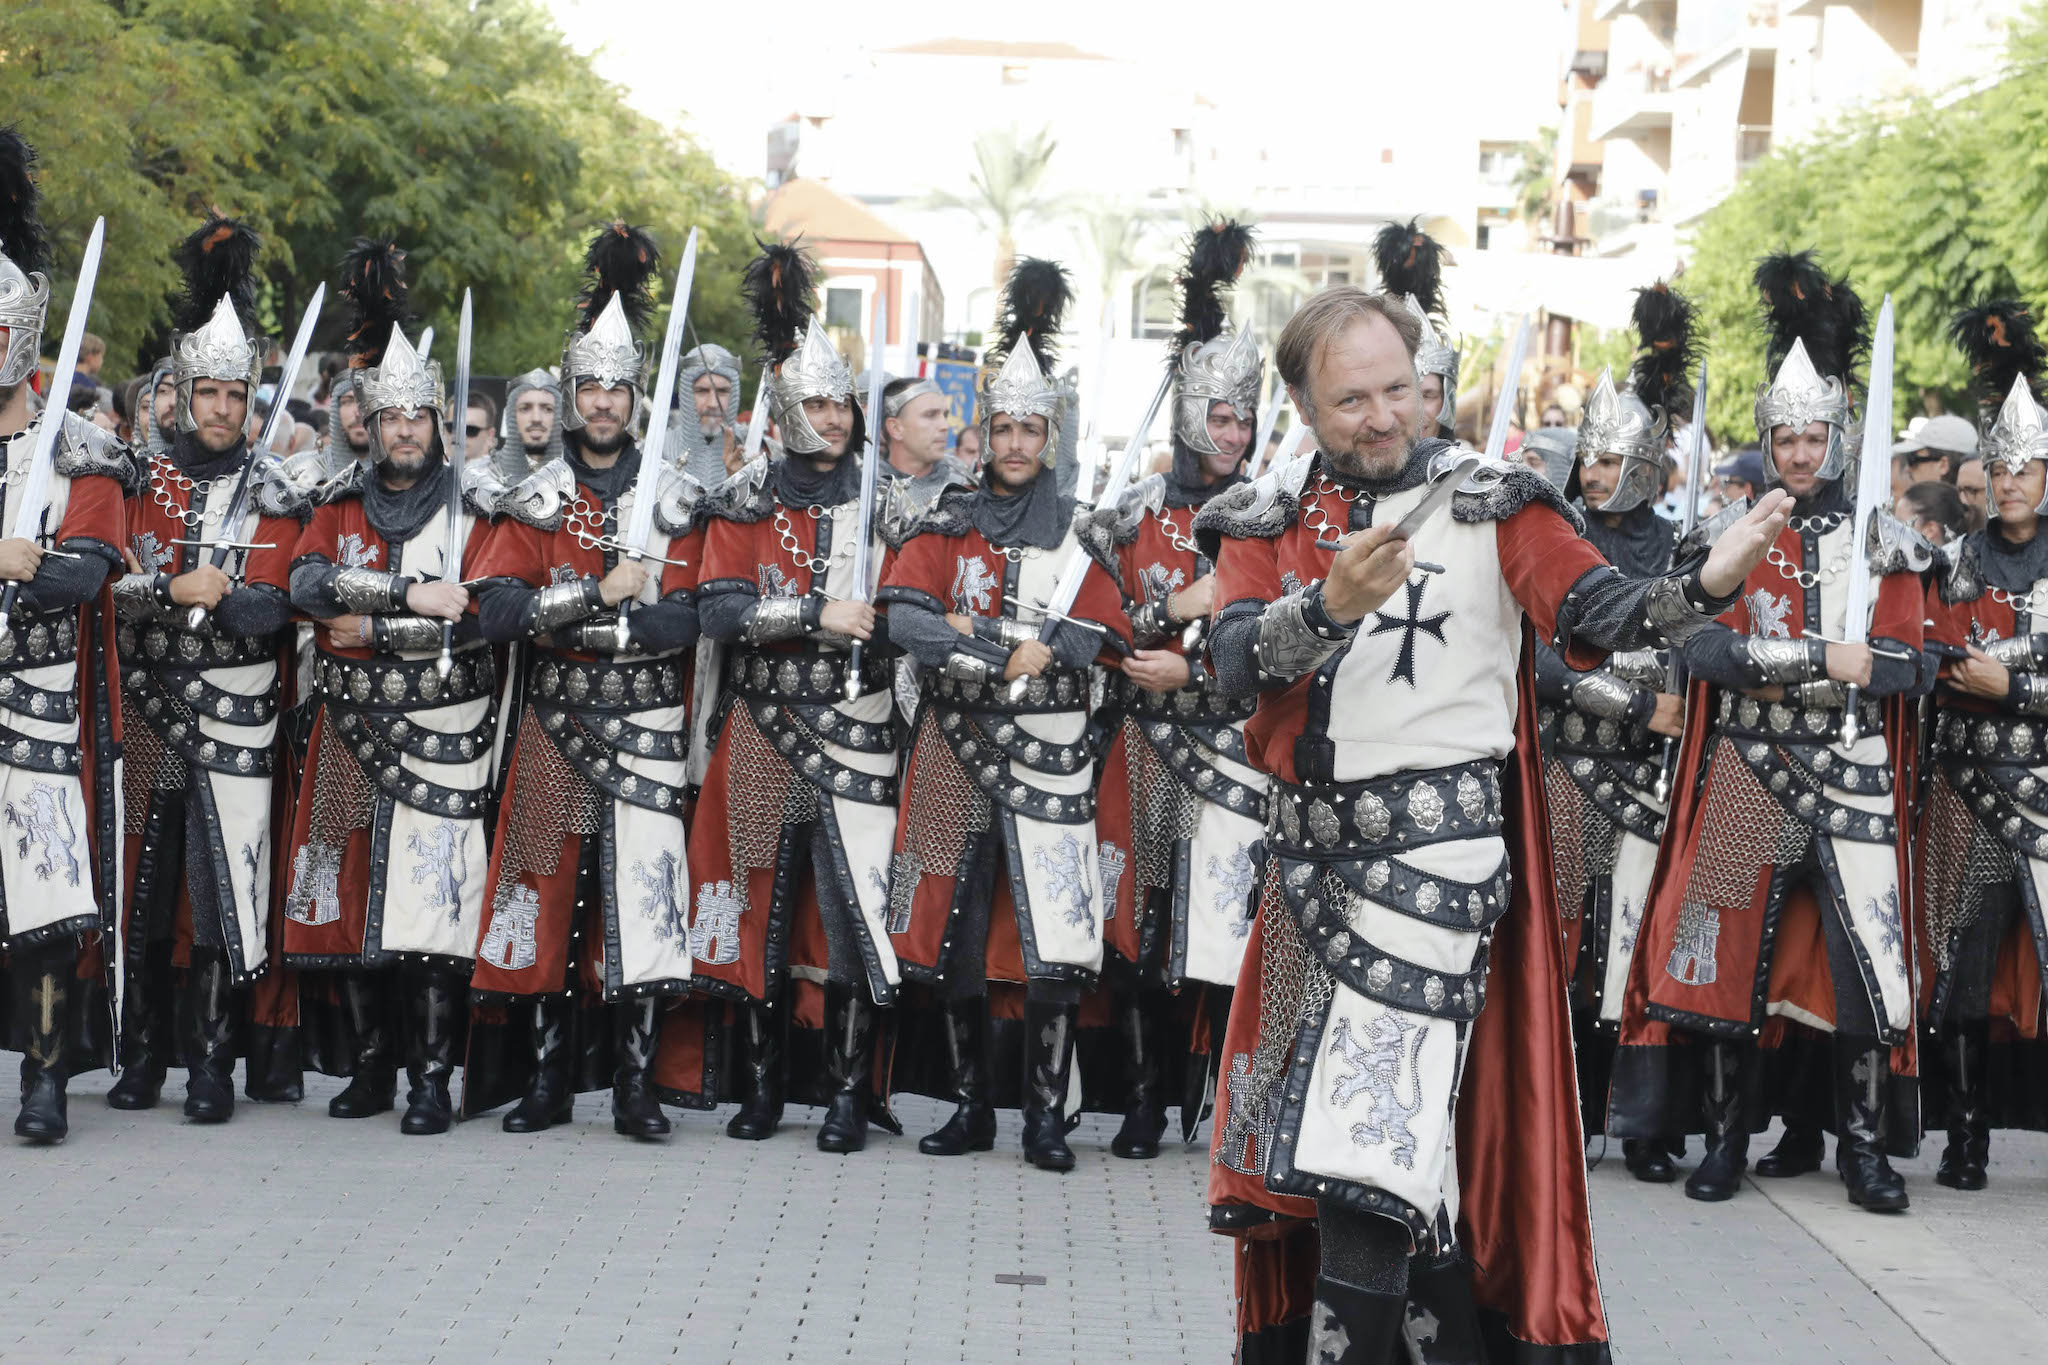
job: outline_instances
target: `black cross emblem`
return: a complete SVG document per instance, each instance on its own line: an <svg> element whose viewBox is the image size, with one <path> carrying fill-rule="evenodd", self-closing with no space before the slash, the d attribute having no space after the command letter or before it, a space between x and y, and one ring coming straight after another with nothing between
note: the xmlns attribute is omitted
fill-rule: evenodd
<svg viewBox="0 0 2048 1365"><path fill-rule="evenodd" d="M1416 684L1414 669L1416 635L1418 631L1427 633L1440 643L1445 643L1444 624L1453 613L1446 611L1427 618L1420 617L1420 607L1429 579L1426 573L1407 583L1407 615L1403 618L1391 617L1383 612L1375 613L1376 623L1368 635L1375 636L1398 631L1404 633L1390 681L1405 681L1413 688Z"/></svg>

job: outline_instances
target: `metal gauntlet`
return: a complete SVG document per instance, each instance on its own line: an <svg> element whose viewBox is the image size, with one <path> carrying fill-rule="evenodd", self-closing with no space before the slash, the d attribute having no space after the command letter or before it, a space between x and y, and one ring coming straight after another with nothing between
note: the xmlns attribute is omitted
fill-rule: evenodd
<svg viewBox="0 0 2048 1365"><path fill-rule="evenodd" d="M2010 679L2010 688L2007 699L2008 708L2014 713L2033 716L2048 716L2048 688L2039 675L2028 673L2014 673Z"/></svg>
<svg viewBox="0 0 2048 1365"><path fill-rule="evenodd" d="M1747 658L1764 683L1799 684L1824 678L1826 667L1825 641L1817 639L1768 639L1752 636L1744 640Z"/></svg>
<svg viewBox="0 0 2048 1365"><path fill-rule="evenodd" d="M1796 708L1806 710L1842 710L1847 700L1844 684L1830 678L1815 681L1788 684L1785 689L1786 703Z"/></svg>
<svg viewBox="0 0 2048 1365"><path fill-rule="evenodd" d="M943 670L945 676L960 681L987 683L998 675L995 665L977 656L957 650L946 657Z"/></svg>
<svg viewBox="0 0 2048 1365"><path fill-rule="evenodd" d="M741 633L741 641L751 644L787 639L803 633L803 598L771 597L758 600L748 611Z"/></svg>
<svg viewBox="0 0 2048 1365"><path fill-rule="evenodd" d="M1266 677L1294 679L1316 669L1355 634L1355 627L1347 629L1331 622L1321 606L1319 589L1312 605L1307 592L1288 594L1270 604L1261 615L1256 651L1259 669Z"/></svg>
<svg viewBox="0 0 2048 1365"><path fill-rule="evenodd" d="M1153 646L1166 638L1174 632L1178 624L1172 621L1164 602L1148 602L1132 610L1130 617L1134 643L1141 648Z"/></svg>
<svg viewBox="0 0 2048 1365"><path fill-rule="evenodd" d="M1570 688L1570 705L1578 711L1604 719L1623 720L1627 718L1635 691L1630 684L1603 670L1580 677Z"/></svg>
<svg viewBox="0 0 2048 1365"><path fill-rule="evenodd" d="M1697 602L1687 590L1687 578L1667 576L1654 581L1643 598L1646 624L1669 644L1676 645L1708 626L1719 613L1710 603Z"/></svg>
<svg viewBox="0 0 2048 1365"><path fill-rule="evenodd" d="M440 618L409 614L393 614L372 618L371 638L374 647L378 652L393 653L439 649L444 622Z"/></svg>
<svg viewBox="0 0 2048 1365"><path fill-rule="evenodd" d="M1023 642L1039 639L1038 631L1025 623L1009 617L974 617L972 624L974 637L1011 651Z"/></svg>
<svg viewBox="0 0 2048 1365"><path fill-rule="evenodd" d="M1654 688L1661 686L1666 676L1665 660L1661 651L1650 649L1614 652L1607 660L1607 669L1616 677L1626 682Z"/></svg>
<svg viewBox="0 0 2048 1365"><path fill-rule="evenodd" d="M355 614L375 614L396 612L403 608L407 582L404 576L385 571L362 568L344 568L337 571L332 584L335 595L344 607Z"/></svg>
<svg viewBox="0 0 2048 1365"><path fill-rule="evenodd" d="M558 647L594 654L614 654L619 652L617 620L614 615L607 614L601 618L584 620L565 627L554 633L553 639Z"/></svg>
<svg viewBox="0 0 2048 1365"><path fill-rule="evenodd" d="M168 613L174 605L169 594L170 575L158 571L154 574L144 573L126 574L116 581L112 590L118 615L127 619L147 618Z"/></svg>
<svg viewBox="0 0 2048 1365"><path fill-rule="evenodd" d="M580 579L570 582L552 584L538 591L534 598L531 634L551 634L558 628L590 616L597 608L591 604L587 580Z"/></svg>
<svg viewBox="0 0 2048 1365"><path fill-rule="evenodd" d="M2037 671L2040 661L2036 646L2040 636L2028 635L1994 641L1978 646L1986 655L2011 671L2030 673Z"/></svg>

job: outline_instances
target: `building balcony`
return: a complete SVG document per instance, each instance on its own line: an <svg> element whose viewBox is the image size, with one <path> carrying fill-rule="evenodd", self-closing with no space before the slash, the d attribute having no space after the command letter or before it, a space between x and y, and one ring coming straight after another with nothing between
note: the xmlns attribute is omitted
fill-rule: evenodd
<svg viewBox="0 0 2048 1365"><path fill-rule="evenodd" d="M1618 16L1632 14L1641 16L1648 20L1663 19L1668 22L1676 9L1676 0L1596 0L1593 10L1593 17L1596 22L1607 22Z"/></svg>
<svg viewBox="0 0 2048 1365"><path fill-rule="evenodd" d="M1619 73L1596 89L1591 102L1592 111L1587 131L1592 139L1603 141L1615 138L1640 141L1652 132L1671 129L1673 117L1673 102L1667 74L1637 71Z"/></svg>
<svg viewBox="0 0 2048 1365"><path fill-rule="evenodd" d="M1680 28L1673 47L1682 54L1671 81L1672 88L1681 89L1696 84L1724 62L1741 55L1751 68L1773 68L1780 39L1776 5L1758 2L1742 10L1727 10L1724 17Z"/></svg>

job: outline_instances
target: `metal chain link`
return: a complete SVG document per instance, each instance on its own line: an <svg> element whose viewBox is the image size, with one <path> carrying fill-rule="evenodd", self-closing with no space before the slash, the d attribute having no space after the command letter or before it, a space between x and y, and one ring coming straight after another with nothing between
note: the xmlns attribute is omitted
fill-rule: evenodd
<svg viewBox="0 0 2048 1365"><path fill-rule="evenodd" d="M1335 492L1345 503L1355 503L1363 494L1357 490L1348 489L1333 483L1325 476L1319 475L1311 495L1302 501L1299 514L1302 524L1319 538L1336 537L1349 533L1349 527L1339 527L1330 523L1321 505L1320 497Z"/></svg>
<svg viewBox="0 0 2048 1365"><path fill-rule="evenodd" d="M806 553L796 537L785 507L778 501L774 514L773 522L781 547L791 558L797 567L815 575L826 570L830 562L829 558ZM815 505L805 509L814 523L823 516L823 508Z"/></svg>
<svg viewBox="0 0 2048 1365"><path fill-rule="evenodd" d="M611 518L611 512L594 507L579 493L569 503L564 523L581 548L588 550L601 549L607 537L607 527Z"/></svg>
<svg viewBox="0 0 2048 1365"><path fill-rule="evenodd" d="M1846 544L1834 560L1818 571L1810 571L1792 563L1775 544L1767 551L1767 561L1787 580L1807 589L1833 582L1849 565L1853 546ZM1840 512L1810 516L1789 518L1788 527L1798 533L1813 532L1818 536L1827 534L1840 527L1847 517Z"/></svg>
<svg viewBox="0 0 2048 1365"><path fill-rule="evenodd" d="M1159 521L1162 531L1172 546L1176 549L1189 554L1200 554L1198 546L1190 537L1182 534L1171 509L1162 509L1159 515Z"/></svg>
<svg viewBox="0 0 2048 1365"><path fill-rule="evenodd" d="M198 530L209 514L206 506L216 488L240 478L240 470L201 483L190 478L162 456L153 453L149 456L152 475L152 494L155 504L189 530ZM199 495L188 500L188 505L180 506L171 497L168 489L173 485L181 492ZM198 503L199 511L190 510L190 503Z"/></svg>

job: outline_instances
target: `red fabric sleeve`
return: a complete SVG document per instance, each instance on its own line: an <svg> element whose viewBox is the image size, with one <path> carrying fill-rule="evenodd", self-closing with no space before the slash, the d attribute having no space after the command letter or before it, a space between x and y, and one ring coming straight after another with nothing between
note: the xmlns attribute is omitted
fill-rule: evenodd
<svg viewBox="0 0 2048 1365"><path fill-rule="evenodd" d="M1903 572L1885 575L1879 586L1870 632L1870 637L1894 640L1919 649L1925 638L1926 604L1918 574Z"/></svg>
<svg viewBox="0 0 2048 1365"><path fill-rule="evenodd" d="M1235 602L1248 599L1270 602L1283 595L1277 565L1277 548L1274 541L1261 538L1225 538L1221 543L1215 568L1216 582L1215 606L1217 613Z"/></svg>
<svg viewBox="0 0 2048 1365"><path fill-rule="evenodd" d="M882 586L905 588L926 593L940 600L947 610L952 610L949 592L950 581L942 566L949 538L938 534L926 534L913 537L902 549L885 562Z"/></svg>
<svg viewBox="0 0 2048 1365"><path fill-rule="evenodd" d="M1967 605L1954 605L1943 602L1938 585L1927 589L1924 597L1925 641L1941 643L1961 648L1968 643L1969 609Z"/></svg>
<svg viewBox="0 0 2048 1365"><path fill-rule="evenodd" d="M759 583L759 558L753 551L754 526L714 517L705 529L701 571L696 580L699 585L722 580L743 580L749 583Z"/></svg>
<svg viewBox="0 0 2048 1365"><path fill-rule="evenodd" d="M1113 631L1127 649L1131 643L1131 629L1122 594L1101 564L1091 560L1079 591L1071 614L1080 619L1098 622ZM1105 661L1118 657L1115 651L1104 649L1102 656Z"/></svg>
<svg viewBox="0 0 2048 1365"><path fill-rule="evenodd" d="M537 589L548 581L547 558L548 533L523 521L508 517L496 524L482 542L480 550L466 572L471 579L498 578L515 579Z"/></svg>
<svg viewBox="0 0 2048 1365"><path fill-rule="evenodd" d="M319 555L332 561L337 540L336 525L336 507L331 504L318 507L297 536L289 551L289 558L292 563L307 555Z"/></svg>
<svg viewBox="0 0 2048 1365"><path fill-rule="evenodd" d="M122 488L114 478L101 475L82 475L70 480L65 512L54 543L60 546L72 540L90 540L102 543L118 553L127 547L127 516Z"/></svg>
<svg viewBox="0 0 2048 1365"><path fill-rule="evenodd" d="M1556 614L1573 584L1588 571L1606 564L1604 557L1551 506L1533 502L1496 524L1498 558L1510 591L1530 619L1538 640L1554 641L1557 631ZM1606 653L1574 639L1563 654L1567 666L1582 671L1597 667Z"/></svg>
<svg viewBox="0 0 2048 1365"><path fill-rule="evenodd" d="M266 545L271 548L250 551L243 567L243 581L248 584L263 584L288 594L291 565L300 533L296 517L285 516L273 517L266 516L259 519L253 533L253 543Z"/></svg>
<svg viewBox="0 0 2048 1365"><path fill-rule="evenodd" d="M674 593L694 590L700 580L706 541L706 529L700 524L682 537L668 540L664 557L673 562L660 566L659 595L664 596Z"/></svg>

